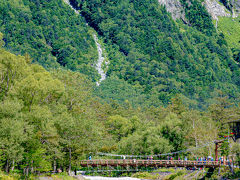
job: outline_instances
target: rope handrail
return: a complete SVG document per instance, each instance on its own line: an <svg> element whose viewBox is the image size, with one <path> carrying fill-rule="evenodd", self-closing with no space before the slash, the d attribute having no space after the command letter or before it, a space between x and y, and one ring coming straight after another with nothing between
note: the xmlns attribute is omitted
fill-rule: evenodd
<svg viewBox="0 0 240 180"><path fill-rule="evenodd" d="M136 162L134 163L139 162L177 162L181 163L184 162L191 163L193 162L204 163L202 164L207 163L218 163L221 161L202 161L186 160L139 160L125 159L121 159L117 160L113 159L109 160L104 160L104 161L101 159L97 159L95 160L82 160L79 162L84 163L82 162L94 163L99 162L101 163L112 162L110 163L121 162L119 163L124 162L126 163L131 162Z"/></svg>
<svg viewBox="0 0 240 180"><path fill-rule="evenodd" d="M181 160L144 160L126 159L116 160L114 159L102 161L101 159L97 160L84 160L80 161L80 165L85 166L127 166L131 166L135 167L140 166L166 166L189 167L203 167L207 166L214 167L222 165L225 165L220 161L197 161L187 160L189 161Z"/></svg>
<svg viewBox="0 0 240 180"><path fill-rule="evenodd" d="M187 149L174 152L168 153L159 154L151 155L133 155L119 154L103 153L97 153L97 155L105 156L118 157L130 157L135 158L133 157L137 158L140 157L138 158L143 158L152 157L150 156L154 157L165 156L170 155L177 154L181 153L195 150L200 148L205 147L209 145L214 143L214 141L211 141L201 146L191 148Z"/></svg>

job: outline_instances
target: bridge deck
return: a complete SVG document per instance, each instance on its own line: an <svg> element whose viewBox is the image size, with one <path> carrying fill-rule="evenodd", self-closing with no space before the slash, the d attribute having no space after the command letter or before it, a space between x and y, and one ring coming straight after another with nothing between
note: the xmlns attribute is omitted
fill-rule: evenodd
<svg viewBox="0 0 240 180"><path fill-rule="evenodd" d="M80 165L83 167L87 167L92 166L90 167L107 166L111 166L115 167L119 166L126 167L197 167L195 168L204 167L214 167L212 168L218 167L222 164L221 163L217 161L194 161L174 160L137 160L127 159L123 160L113 159L111 160L84 160L80 161Z"/></svg>

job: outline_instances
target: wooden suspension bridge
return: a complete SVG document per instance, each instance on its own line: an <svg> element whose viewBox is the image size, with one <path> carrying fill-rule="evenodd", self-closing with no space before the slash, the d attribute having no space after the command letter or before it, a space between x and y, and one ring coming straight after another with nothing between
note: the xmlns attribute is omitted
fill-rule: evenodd
<svg viewBox="0 0 240 180"><path fill-rule="evenodd" d="M130 169L128 168L135 168L135 170L139 168L157 168L164 167L169 168L167 167L194 168L192 169L201 168L216 168L221 166L222 165L226 166L227 164L226 160L227 159L223 158L223 161L218 161L218 149L221 144L224 140L216 140L215 142L214 140L215 146L215 161L211 160L211 161L206 160L202 161L180 160L159 160L147 159L149 160L143 159L110 159L88 160L84 160L80 161L80 165L83 167L90 167L95 168L95 167L99 168L104 167L110 168L122 167L128 170ZM233 132L234 136L233 140L236 142L237 139L240 139L240 120L239 120L232 122L228 122L233 125L231 126L230 126ZM191 151L191 149L188 149L188 150L171 153L166 154L178 154L182 152ZM110 153L110 156L118 156L123 157L123 156L127 157L127 155L111 155ZM104 153L101 155L109 155ZM128 156L131 157L135 157L133 156Z"/></svg>
<svg viewBox="0 0 240 180"><path fill-rule="evenodd" d="M225 164L225 162L223 163L219 161L195 161L175 160L145 160L127 159L113 159L109 160L84 160L80 161L80 165L83 167L131 167L135 168L146 167L151 167L155 168L164 167L176 167L195 168L215 168L220 167L220 166Z"/></svg>

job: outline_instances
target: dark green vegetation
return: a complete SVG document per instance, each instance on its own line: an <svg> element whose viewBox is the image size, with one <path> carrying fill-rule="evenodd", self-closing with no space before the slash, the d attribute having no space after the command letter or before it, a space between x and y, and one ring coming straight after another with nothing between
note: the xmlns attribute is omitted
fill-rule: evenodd
<svg viewBox="0 0 240 180"><path fill-rule="evenodd" d="M222 33L223 33L228 44L231 49L232 49L233 55L234 58L237 63L240 63L240 17L233 19L229 17L220 17L218 23L218 30Z"/></svg>
<svg viewBox="0 0 240 180"><path fill-rule="evenodd" d="M211 19L211 17L204 6L202 6L201 1L195 0L181 0L181 2L184 7L185 12L185 16L189 22L189 24L205 34L209 36L214 35L216 35L216 30Z"/></svg>
<svg viewBox="0 0 240 180"><path fill-rule="evenodd" d="M21 56L16 56L2 49L1 48L0 53L1 85L0 83L0 145L0 166L8 172L15 168L29 175L30 168L33 167L32 172L38 172L47 171L52 169L52 162L56 162L58 167L66 165L64 159L72 156L71 164L76 164L75 157L82 158L85 153L96 151L101 143L105 136L102 126L96 118L100 115L95 114L100 106L91 97L91 84L84 75L67 71L54 71L50 73L40 66L35 64L30 65L28 59Z"/></svg>
<svg viewBox="0 0 240 180"><path fill-rule="evenodd" d="M82 17L77 15L65 4L60 0L13 0L0 2L0 29L5 35L0 43L0 168L7 172L19 172L25 175L55 170L59 168L71 170L79 168L78 163L80 159L84 159L92 153L94 159L97 152L104 152L128 154L152 154L165 153L203 145L211 141L227 135L228 131L225 121L239 119L240 113L238 102L240 81L240 74L236 50L233 56L228 39L225 41L224 33L219 35L214 28L209 16L199 2L192 0L191 6L182 1L189 24L187 25L180 21L174 22L163 6L159 6L157 0L87 0L71 0L81 11ZM86 26L86 22L97 31L104 43L109 60L108 77L99 87L95 87L96 72L92 66L97 58L97 52L90 27ZM191 154L181 154L189 157L213 155L213 145L209 145ZM225 141L225 149L221 149L221 155L236 154L239 162L239 146L234 145L230 152ZM193 106L195 110L190 109L183 103ZM199 109L206 109L202 113Z"/></svg>
<svg viewBox="0 0 240 180"><path fill-rule="evenodd" d="M29 54L33 60L33 62L37 62L47 69L52 68L56 68L62 66L75 71L80 71L85 74L87 74L94 80L98 77L95 69L91 66L97 58L96 46L91 33L89 33L89 29L85 24L85 20L81 16L77 15L61 0L50 0L46 1L34 0L13 0L9 1L0 1L0 32L4 33L5 48L15 53L23 55L25 54Z"/></svg>
<svg viewBox="0 0 240 180"><path fill-rule="evenodd" d="M239 95L239 67L233 59L231 50L228 47L227 43L222 35L218 35L206 10L197 0L191 0L192 4L188 5L184 0L182 3L185 7L185 13L190 25L185 25L181 22L174 22L171 17L164 8L160 6L157 0L151 0L147 1L143 0L136 1L128 0L113 1L93 0L86 1L82 0L76 0L79 4L82 14L93 28L101 35L105 41L109 59L111 61L108 76L115 75L140 89L145 94L151 94L166 105L175 94L181 94L185 102L196 108L202 108L212 102L212 98L216 95L216 91L220 90L229 95L235 100Z"/></svg>
<svg viewBox="0 0 240 180"><path fill-rule="evenodd" d="M81 11L82 16L76 14L61 0L40 1L36 0L16 0L12 1L1 1L0 6L0 29L4 34L5 48L16 54L27 55L47 69L61 67L86 74L94 81L98 78L96 71L92 66L97 59L97 53L90 27L86 26L86 22L97 31L105 43L105 46L110 63L107 74L112 77L95 92L108 102L113 98L120 103L128 102L135 107L151 106L166 105L177 95L192 108L206 109L208 105L213 103L218 89L227 95L235 102L239 96L240 72L238 63L240 50L236 48L232 49L233 55L223 35L216 32L210 17L205 9L198 0L191 0L191 4L185 0L181 0L186 15L187 25L179 21L173 21L170 14L166 12L165 8L160 6L157 0L140 1L126 0L113 1L81 0L70 0L75 7ZM123 93L118 94L111 90L116 87L120 87L135 95L124 96Z"/></svg>
<svg viewBox="0 0 240 180"><path fill-rule="evenodd" d="M137 108L133 108L130 104L122 106L115 102L101 103L99 99L93 96L93 89L94 85L85 75L75 72L64 70L53 70L48 72L39 65L31 64L28 57L18 56L14 55L3 49L0 49L0 69L1 73L0 86L0 168L7 172L19 172L26 175L55 170L58 168L73 170L80 167L78 165L79 160L84 159L90 154L96 159L95 152L106 152L128 154L156 154L179 150L204 144L215 139L220 135L226 135L227 131L226 127L223 123L230 119L227 115L231 114L231 120L239 118L240 109L234 106L224 97L219 97L217 103L209 108L208 112L202 112L187 109L178 98L172 100L173 103L169 104L166 108L162 107L153 107L145 109ZM188 154L192 159L196 156L205 156L213 153L213 145L198 149L194 154ZM231 153L235 154L239 152L239 147L233 145L234 149ZM225 150L221 153L226 155L231 152ZM181 154L182 158L187 154Z"/></svg>
<svg viewBox="0 0 240 180"><path fill-rule="evenodd" d="M221 0L221 1L226 8L231 11L232 11L232 6L233 8L232 2L229 0Z"/></svg>

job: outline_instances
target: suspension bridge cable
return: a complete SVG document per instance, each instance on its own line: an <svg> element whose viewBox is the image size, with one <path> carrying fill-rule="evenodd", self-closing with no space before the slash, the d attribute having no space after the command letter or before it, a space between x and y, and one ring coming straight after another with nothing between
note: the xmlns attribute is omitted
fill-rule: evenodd
<svg viewBox="0 0 240 180"><path fill-rule="evenodd" d="M214 141L209 141L211 142L207 142L207 143L200 146L187 149L174 152L168 153L159 154L151 155L127 155L119 154L103 153L97 153L97 155L105 156L118 157L122 157L126 156L124 157L140 158L144 158L152 156L152 157L156 157L170 155L177 154L185 152L189 152L190 150L190 152L197 149L208 146L209 145L214 143Z"/></svg>

